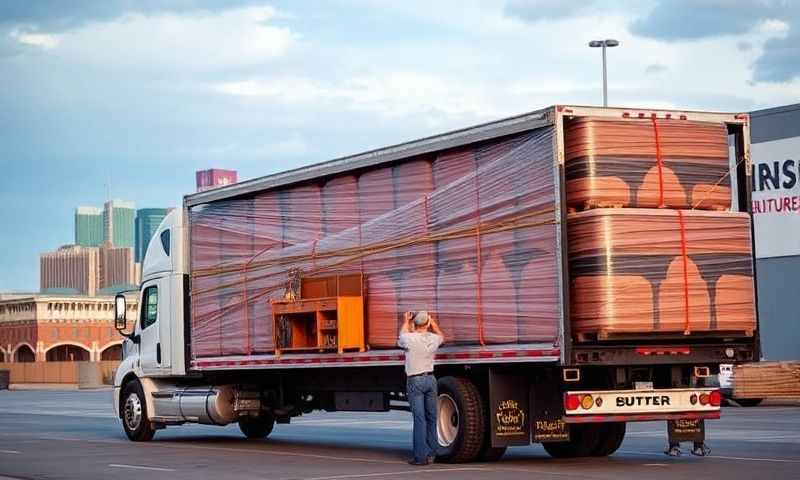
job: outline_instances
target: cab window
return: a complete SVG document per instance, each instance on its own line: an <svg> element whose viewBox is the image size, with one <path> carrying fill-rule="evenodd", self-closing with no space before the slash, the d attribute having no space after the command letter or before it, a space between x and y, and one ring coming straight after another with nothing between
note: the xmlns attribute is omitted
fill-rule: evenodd
<svg viewBox="0 0 800 480"><path fill-rule="evenodd" d="M158 303L158 293L156 285L145 288L142 298L141 323L141 329L143 330L155 323L157 319Z"/></svg>

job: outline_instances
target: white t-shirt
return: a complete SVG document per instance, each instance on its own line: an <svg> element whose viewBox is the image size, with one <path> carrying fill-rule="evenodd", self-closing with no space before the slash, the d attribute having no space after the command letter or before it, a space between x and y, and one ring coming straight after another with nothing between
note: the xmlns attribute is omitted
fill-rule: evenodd
<svg viewBox="0 0 800 480"><path fill-rule="evenodd" d="M429 372L433 372L434 357L437 350L444 340L442 336L429 332L420 333L416 332L405 332L400 334L397 345L406 351L405 358L405 371L408 376Z"/></svg>

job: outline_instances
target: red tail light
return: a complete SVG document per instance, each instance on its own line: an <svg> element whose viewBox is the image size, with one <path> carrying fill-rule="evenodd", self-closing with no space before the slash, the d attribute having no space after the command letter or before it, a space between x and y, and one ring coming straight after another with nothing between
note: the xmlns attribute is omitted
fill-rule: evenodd
<svg viewBox="0 0 800 480"><path fill-rule="evenodd" d="M579 408L581 401L580 395L568 394L565 399L565 404L566 410L571 411L577 410Z"/></svg>
<svg viewBox="0 0 800 480"><path fill-rule="evenodd" d="M722 400L720 391L718 390L713 390L709 395L709 404L713 406L721 406L721 400Z"/></svg>
<svg viewBox="0 0 800 480"><path fill-rule="evenodd" d="M701 405L708 405L709 403L709 395L704 393L699 396L699 400Z"/></svg>

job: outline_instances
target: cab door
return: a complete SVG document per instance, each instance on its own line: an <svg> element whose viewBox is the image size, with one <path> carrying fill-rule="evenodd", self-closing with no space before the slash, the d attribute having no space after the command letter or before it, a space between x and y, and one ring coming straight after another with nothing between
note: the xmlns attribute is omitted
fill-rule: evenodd
<svg viewBox="0 0 800 480"><path fill-rule="evenodd" d="M140 308L139 328L140 330L140 341L139 346L141 367L144 374L150 374L157 373L160 368L160 342L159 319L159 298L160 294L158 281L150 281L145 284L142 293Z"/></svg>

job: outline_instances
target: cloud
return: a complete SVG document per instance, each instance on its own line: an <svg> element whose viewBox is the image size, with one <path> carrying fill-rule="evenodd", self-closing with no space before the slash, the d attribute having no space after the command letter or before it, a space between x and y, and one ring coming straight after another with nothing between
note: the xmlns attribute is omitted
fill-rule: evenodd
<svg viewBox="0 0 800 480"><path fill-rule="evenodd" d="M659 64L650 64L645 68L644 73L647 74L657 74L662 73L668 70L668 69L665 65Z"/></svg>
<svg viewBox="0 0 800 480"><path fill-rule="evenodd" d="M554 0L509 0L505 6L505 12L508 16L515 17L531 22L534 22L551 19L562 19L586 11L591 2L585 2Z"/></svg>
<svg viewBox="0 0 800 480"><path fill-rule="evenodd" d="M369 112L394 117L430 112L453 116L470 115L486 117L498 114L498 110L480 88L431 74L409 71L389 71L354 77L338 83L318 81L307 78L282 78L258 80L251 79L218 84L211 87L218 92L234 96L260 98L279 103L337 103L348 109Z"/></svg>
<svg viewBox="0 0 800 480"><path fill-rule="evenodd" d="M127 14L112 21L91 24L58 34L58 55L64 61L92 66L98 69L109 69L157 72L160 76L173 71L223 70L255 65L283 56L299 37L287 27L277 26L270 23L279 15L273 7L264 6L228 10L213 15L207 12L184 15L165 13L149 16L139 13ZM52 34L36 33L42 39L52 37Z"/></svg>
<svg viewBox="0 0 800 480"><path fill-rule="evenodd" d="M67 1L26 0L22 1L0 1L0 24L25 25L33 25L45 30L56 31L63 31L83 26L89 23L110 21L127 14L137 13L147 15L163 13L184 13L202 10L209 11L221 11L261 3L254 0L139 0L135 1L125 0L71 0Z"/></svg>
<svg viewBox="0 0 800 480"><path fill-rule="evenodd" d="M53 34L35 33L28 33L16 30L14 30L8 34L11 37L21 44L39 47L46 50L55 48L60 42L59 36Z"/></svg>
<svg viewBox="0 0 800 480"><path fill-rule="evenodd" d="M630 32L645 37L665 41L690 41L725 36L757 35L761 37L761 54L753 64L753 80L764 82L785 82L800 77L800 58L797 46L800 42L800 2L788 0L661 0L648 14L632 23ZM737 44L738 51L749 51L754 42L741 39Z"/></svg>

